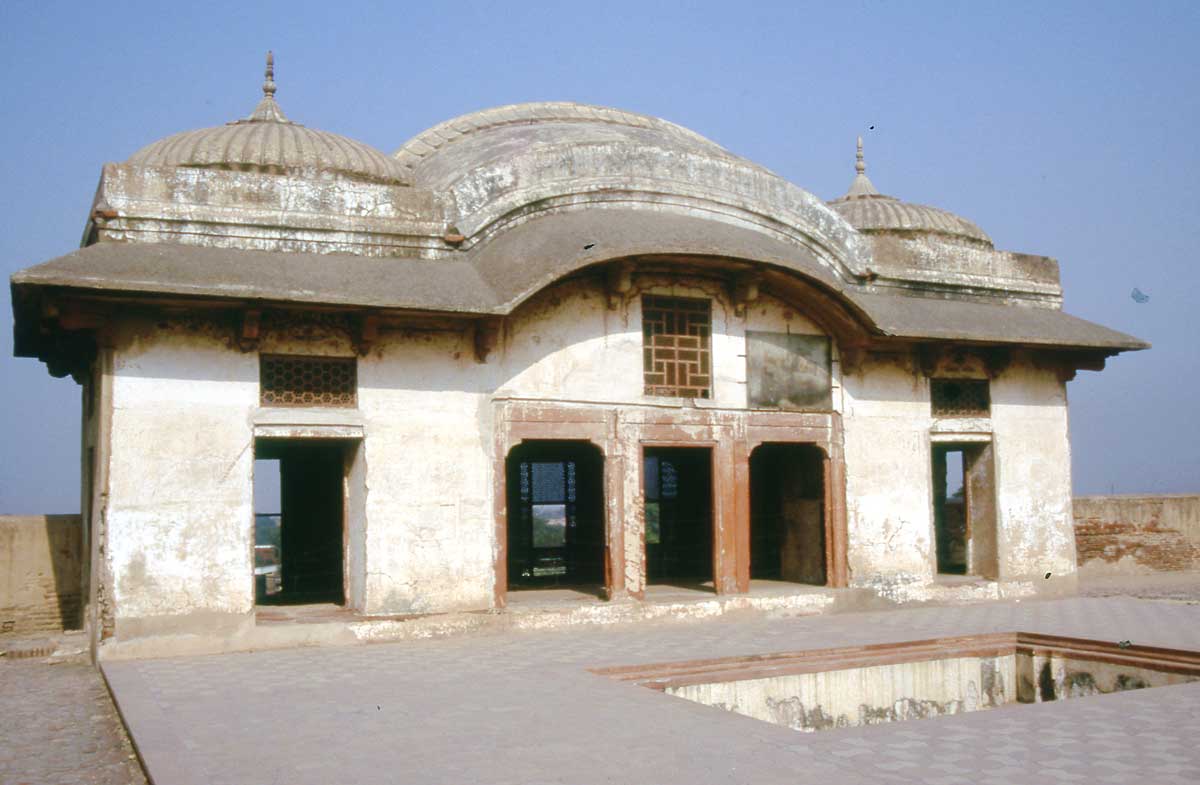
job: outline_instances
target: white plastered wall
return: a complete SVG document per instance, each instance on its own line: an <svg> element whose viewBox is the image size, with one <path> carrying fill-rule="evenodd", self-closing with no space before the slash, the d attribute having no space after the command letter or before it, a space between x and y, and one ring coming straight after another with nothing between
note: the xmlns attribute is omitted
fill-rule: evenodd
<svg viewBox="0 0 1200 785"><path fill-rule="evenodd" d="M1077 570L1071 503L1071 466L1066 389L1054 370L1037 368L1026 363L1015 363L991 382L991 411L996 465L997 517L1000 579L1005 580L1035 579L1041 582L1048 571L1053 576L1071 575Z"/></svg>
<svg viewBox="0 0 1200 785"><path fill-rule="evenodd" d="M179 616L203 617L205 626L218 629L234 627L254 607L250 564L252 547L252 432L247 414L258 399L258 357L229 350L218 336L180 329L131 324L113 353L112 426L105 554L112 585L117 637L176 631Z"/></svg>
<svg viewBox="0 0 1200 785"><path fill-rule="evenodd" d="M700 281L689 285L647 275L618 308L610 310L597 282L566 283L541 293L509 319L504 338L485 364L476 363L469 329L387 330L358 363L358 411L323 410L319 420L361 425L365 437L348 480L363 497L364 519L346 521L365 541L363 575L348 575L348 586L368 615L488 608L494 591L492 395L616 404L683 403L642 394L641 294L656 294L712 298L714 398L700 405L738 408L745 405L745 330L821 333L813 323L794 310L765 296L738 316L721 284ZM258 404L258 353L352 355L349 336L319 327L267 331L258 352L242 352L230 345L228 328L133 324L115 354L114 431L108 553L119 621L213 613L245 617L252 612L253 448L255 423L271 419ZM304 416L289 412L288 420L300 422Z"/></svg>
<svg viewBox="0 0 1200 785"><path fill-rule="evenodd" d="M745 331L771 331L815 335L823 333L809 318L766 294L739 315L730 300L725 283L692 279L687 284L665 276L636 275L634 288L615 309L609 309L601 286L585 282L562 284L535 295L508 320L497 396L625 404L678 404L684 401L643 395L642 295L702 298L711 300L712 399L694 401L700 407L744 408L747 403L745 345ZM835 372L835 409L839 384Z"/></svg>
<svg viewBox="0 0 1200 785"><path fill-rule="evenodd" d="M362 486L364 520L352 522L365 538L361 609L372 615L487 608L493 600L496 539L493 500L493 396L624 404L694 404L642 394L641 294L705 297L712 299L714 398L695 405L738 408L746 406L745 331L756 330L820 334L819 328L801 314L766 295L738 315L723 285L696 279L687 284L641 274L622 303L610 310L600 281L576 281L549 288L516 311L486 363L476 363L470 329L386 330L358 364L359 408L346 415L364 430L360 458L348 481ZM119 634L152 619L208 614L245 619L252 611L252 482L254 423L263 414L258 405L258 354L230 347L228 329L145 325L130 326L114 351L113 430L106 566L112 578ZM929 384L905 356L869 356L858 371L841 379L834 346L834 408L844 413L849 562L852 582L861 586L933 578ZM1001 579L1073 571L1065 395L1054 373L1015 363L992 383ZM261 352L352 355L349 335L266 336Z"/></svg>
<svg viewBox="0 0 1200 785"><path fill-rule="evenodd" d="M474 361L473 342L460 331L388 332L369 355L359 360L359 405L365 420L366 504L366 613L387 614L485 608L491 606L494 586L493 563L494 521L491 503L492 474L491 411L487 392L493 370Z"/></svg>
<svg viewBox="0 0 1200 785"><path fill-rule="evenodd" d="M844 376L844 422L847 484L848 556L852 584L879 586L897 582L927 582L933 579L937 565L933 540L931 449L932 419L928 379L908 368L904 356L887 359L872 355L859 372ZM991 419L974 420L962 440L990 439L993 446L999 580L1009 582L1075 573L1075 552L1071 514L1070 454L1065 389L1053 370L1038 368L1020 358L990 381ZM941 429L954 425L952 420L938 420ZM954 441L953 434L943 432L942 437Z"/></svg>
<svg viewBox="0 0 1200 785"><path fill-rule="evenodd" d="M881 583L929 581L933 577L932 550L931 461L929 434L931 423L928 381L912 371L907 355L891 357L870 355L856 372L844 374L844 438L849 570L852 585L876 585Z"/></svg>

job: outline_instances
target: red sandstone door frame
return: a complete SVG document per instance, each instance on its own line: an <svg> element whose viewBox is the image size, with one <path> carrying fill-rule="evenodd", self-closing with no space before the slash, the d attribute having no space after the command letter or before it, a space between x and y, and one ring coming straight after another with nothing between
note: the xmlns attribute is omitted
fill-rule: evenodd
<svg viewBox="0 0 1200 785"><path fill-rule="evenodd" d="M494 440L493 477L494 535L493 560L495 580L493 595L494 608L504 608L507 603L508 569L507 536L508 529L507 460L512 449L527 441L570 441L590 443L600 451L603 463L605 554L605 591L609 600L623 596L625 591L624 560L624 538L621 523L620 506L623 502L624 461L615 448L615 416L609 409L597 407L569 407L532 401L508 401L498 401Z"/></svg>
<svg viewBox="0 0 1200 785"><path fill-rule="evenodd" d="M710 519L712 547L712 573L716 594L738 593L737 535L735 499L729 498L734 489L719 468L726 464L721 460L723 452L728 449L727 443L713 439L651 439L640 439L639 466L640 509L643 516L643 535L639 544L643 588L648 584L644 515L646 495L645 450L660 448L705 449L709 450L710 492Z"/></svg>
<svg viewBox="0 0 1200 785"><path fill-rule="evenodd" d="M625 553L626 486L636 490L644 506L644 446L708 447L712 450L714 585L719 594L745 593L749 590L750 536L749 457L754 448L764 443L801 443L815 445L824 455L827 586L848 586L847 533L843 441L840 415L832 412L812 413L641 405L569 403L520 399L496 400L493 471L495 608L505 608L507 588L507 511L506 460L512 448L528 440L588 441L600 449L604 461L606 594L611 599L627 596L645 597L645 542L641 541L641 576L636 576L635 591L629 591ZM626 483L635 470L636 482Z"/></svg>
<svg viewBox="0 0 1200 785"><path fill-rule="evenodd" d="M834 454L838 442L827 444L811 441L778 440L773 438L745 442L745 472L744 487L749 489L749 458L758 447L769 444L803 445L816 448L822 454L823 524L825 543L824 553L826 586L833 588L845 588L848 584L848 570L846 529L844 464L839 449ZM746 555L746 570L745 583L748 588L751 533L749 523L739 533L740 547ZM745 521L750 521L749 497L747 491Z"/></svg>

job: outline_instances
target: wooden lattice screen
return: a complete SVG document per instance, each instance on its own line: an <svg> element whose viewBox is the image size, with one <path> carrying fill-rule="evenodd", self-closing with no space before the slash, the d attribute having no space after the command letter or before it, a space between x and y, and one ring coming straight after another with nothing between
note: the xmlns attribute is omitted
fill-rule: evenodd
<svg viewBox="0 0 1200 785"><path fill-rule="evenodd" d="M934 416L983 417L989 416L990 408L989 381L985 380L963 379L932 379L931 384L931 392L932 412Z"/></svg>
<svg viewBox="0 0 1200 785"><path fill-rule="evenodd" d="M710 302L705 299L646 296L642 300L644 345L644 382L646 395L706 399L711 397L710 314Z"/></svg>
<svg viewBox="0 0 1200 785"><path fill-rule="evenodd" d="M278 355L263 355L260 359L260 404L266 406L312 406L353 407L357 405L357 364L355 358Z"/></svg>

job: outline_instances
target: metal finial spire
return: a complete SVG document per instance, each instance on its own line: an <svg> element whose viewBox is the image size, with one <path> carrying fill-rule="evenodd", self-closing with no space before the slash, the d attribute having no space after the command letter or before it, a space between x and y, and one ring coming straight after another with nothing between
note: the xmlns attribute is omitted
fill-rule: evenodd
<svg viewBox="0 0 1200 785"><path fill-rule="evenodd" d="M265 96L269 97L273 97L276 91L276 86L274 80L274 60L272 51L268 51L266 58L265 80L262 88Z"/></svg>
<svg viewBox="0 0 1200 785"><path fill-rule="evenodd" d="M265 80L262 87L263 95L254 111L244 120L234 121L234 123L253 122L265 122L290 123L274 99L276 88L274 80L274 60L272 51L268 51L266 59Z"/></svg>
<svg viewBox="0 0 1200 785"><path fill-rule="evenodd" d="M880 195L866 175L866 167L864 157L862 137L858 135L855 167L856 173L849 190L844 198L856 198Z"/></svg>

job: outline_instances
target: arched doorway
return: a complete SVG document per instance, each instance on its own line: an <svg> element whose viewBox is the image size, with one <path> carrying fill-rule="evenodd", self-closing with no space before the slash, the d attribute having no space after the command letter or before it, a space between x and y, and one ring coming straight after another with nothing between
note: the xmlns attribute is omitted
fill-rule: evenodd
<svg viewBox="0 0 1200 785"><path fill-rule="evenodd" d="M751 503L750 566L752 579L824 585L828 582L827 514L825 504L824 454L813 444L772 443L760 445L750 456L750 499Z"/></svg>
<svg viewBox="0 0 1200 785"><path fill-rule="evenodd" d="M595 445L582 441L525 441L511 450L506 461L507 523L507 589L572 588L600 595L605 589L605 547L603 457Z"/></svg>

